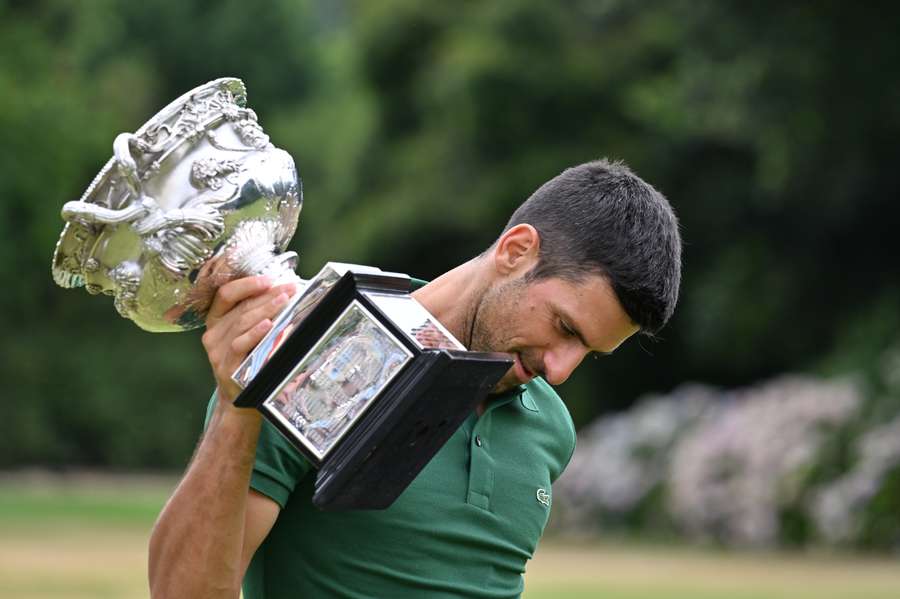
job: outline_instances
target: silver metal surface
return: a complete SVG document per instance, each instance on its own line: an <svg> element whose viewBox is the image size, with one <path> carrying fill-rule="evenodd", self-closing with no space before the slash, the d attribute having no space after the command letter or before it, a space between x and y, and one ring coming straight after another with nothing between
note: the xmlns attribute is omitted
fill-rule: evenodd
<svg viewBox="0 0 900 599"><path fill-rule="evenodd" d="M299 280L294 273L296 253L284 251L296 229L302 204L302 188L291 156L270 143L252 110L246 107L246 91L240 79L222 78L196 88L168 105L134 133L122 133L114 140L112 157L101 170L80 200L66 203L61 212L66 223L54 253L52 270L55 282L64 287L85 286L88 292L110 294L119 313L147 331L182 331L202 326L215 292L225 282L247 275L268 274L280 280Z"/></svg>
<svg viewBox="0 0 900 599"><path fill-rule="evenodd" d="M382 391L412 357L412 353L387 330L358 300L354 300L298 364L287 378L263 403L263 407L291 430L296 438L319 459L323 459L376 399Z"/></svg>

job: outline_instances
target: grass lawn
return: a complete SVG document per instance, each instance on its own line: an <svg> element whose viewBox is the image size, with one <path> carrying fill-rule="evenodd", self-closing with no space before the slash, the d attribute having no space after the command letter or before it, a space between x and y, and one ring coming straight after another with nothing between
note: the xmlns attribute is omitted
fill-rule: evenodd
<svg viewBox="0 0 900 599"><path fill-rule="evenodd" d="M20 599L77 598L105 598L128 599L148 596L146 581L147 541L150 529L175 480L80 475L70 478L18 477L0 480L0 597Z"/></svg>
<svg viewBox="0 0 900 599"><path fill-rule="evenodd" d="M526 571L526 599L576 598L633 599L900 599L900 560L865 558L849 556L815 556L792 554L739 554L674 547L652 547L636 545L566 545L551 540L541 546Z"/></svg>
<svg viewBox="0 0 900 599"><path fill-rule="evenodd" d="M148 533L159 510L175 481L167 478L97 477L82 475L74 478L0 477L0 597L20 599L75 598L107 598L125 599L146 597L146 548ZM643 546L630 544L569 544L547 538L526 571L526 599L807 599L897 599L900 595L900 560L843 556L809 556L793 554L732 554L683 548Z"/></svg>

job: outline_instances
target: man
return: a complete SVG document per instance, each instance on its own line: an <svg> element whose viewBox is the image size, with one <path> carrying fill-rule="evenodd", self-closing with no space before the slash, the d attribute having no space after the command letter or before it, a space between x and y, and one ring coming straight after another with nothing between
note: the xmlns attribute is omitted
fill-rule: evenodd
<svg viewBox="0 0 900 599"><path fill-rule="evenodd" d="M150 542L150 586L154 597L237 597L243 580L245 597L512 597L522 593L525 562L532 556L549 514L551 484L562 471L574 451L574 428L567 411L549 385L562 384L588 353L609 354L637 331L652 335L667 322L675 307L680 281L681 244L676 217L664 197L622 165L601 160L571 168L541 187L514 213L502 234L486 252L414 291L414 296L471 350L511 352L516 361L494 390L390 508L382 511L318 512L310 505L314 477L304 459L254 411L231 406L239 390L229 376L271 326L271 321L295 291L291 286L273 286L263 277L240 279L221 287L210 310L203 340L218 386L209 409L206 431L186 474L159 517Z"/></svg>

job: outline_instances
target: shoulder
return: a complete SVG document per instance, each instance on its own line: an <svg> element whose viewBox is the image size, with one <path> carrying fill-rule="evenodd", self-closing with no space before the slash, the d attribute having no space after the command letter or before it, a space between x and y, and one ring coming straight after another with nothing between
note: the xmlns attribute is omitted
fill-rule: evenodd
<svg viewBox="0 0 900 599"><path fill-rule="evenodd" d="M570 412L559 395L544 379L537 377L524 386L525 390L522 396L523 406L532 410L539 414L542 426L548 433L546 441L548 445L556 466L551 474L553 479L559 476L569 462L574 452L576 443L576 431Z"/></svg>

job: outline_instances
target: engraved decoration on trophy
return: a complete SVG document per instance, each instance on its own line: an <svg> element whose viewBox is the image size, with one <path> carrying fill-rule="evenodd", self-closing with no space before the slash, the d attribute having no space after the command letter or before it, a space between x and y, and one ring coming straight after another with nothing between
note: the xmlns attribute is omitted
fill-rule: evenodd
<svg viewBox="0 0 900 599"><path fill-rule="evenodd" d="M291 155L273 146L247 105L244 83L234 78L222 78L198 87L172 102L134 133L121 133L113 143L113 156L99 172L79 201L65 203L61 215L66 222L51 264L55 282L67 288L84 286L89 293L112 295L118 312L145 330L159 332L187 330L202 326L216 289L232 279L255 274L268 274L277 279L298 280L294 272L296 253L284 251L296 229L302 202L302 189Z"/></svg>

